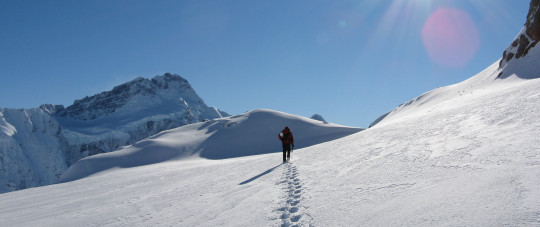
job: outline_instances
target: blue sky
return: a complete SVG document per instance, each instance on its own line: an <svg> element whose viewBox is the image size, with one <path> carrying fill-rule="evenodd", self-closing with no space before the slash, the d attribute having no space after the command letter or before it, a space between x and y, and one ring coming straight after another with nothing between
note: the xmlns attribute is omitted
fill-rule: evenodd
<svg viewBox="0 0 540 227"><path fill-rule="evenodd" d="M58 0L22 1L0 0L0 107L15 108L32 108L44 103L70 105L74 100L93 95L140 76L148 78L168 72L179 74L188 80L208 105L217 107L233 115L260 108L267 108L309 117L317 112L333 123L366 128L376 118L403 103L429 90L463 81L479 72L500 58L504 50L513 40L524 24L530 0L369 0L361 1L317 0L269 1L255 0L131 1L117 0L69 1Z"/></svg>

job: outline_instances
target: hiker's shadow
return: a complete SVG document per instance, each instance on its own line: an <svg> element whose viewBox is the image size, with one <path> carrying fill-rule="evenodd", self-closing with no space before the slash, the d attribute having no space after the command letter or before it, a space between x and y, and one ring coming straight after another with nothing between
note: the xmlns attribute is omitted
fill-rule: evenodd
<svg viewBox="0 0 540 227"><path fill-rule="evenodd" d="M281 163L276 166L261 173L251 178L240 183L239 184L239 185L243 185L251 182L271 172L280 166L284 164L285 163Z"/></svg>

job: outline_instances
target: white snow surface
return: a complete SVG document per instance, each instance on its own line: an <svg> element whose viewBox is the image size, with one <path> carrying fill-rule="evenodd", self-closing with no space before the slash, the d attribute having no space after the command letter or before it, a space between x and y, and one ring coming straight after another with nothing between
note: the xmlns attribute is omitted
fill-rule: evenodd
<svg viewBox="0 0 540 227"><path fill-rule="evenodd" d="M10 109L0 108L0 192L9 191L48 184L56 183L61 174L68 169L61 147L65 146L63 140L59 138L60 126L51 116L39 108L27 109Z"/></svg>
<svg viewBox="0 0 540 227"><path fill-rule="evenodd" d="M291 128L295 137L295 148L299 149L346 136L361 131L360 128L346 127L270 110L256 110L244 114L196 123L163 132L136 143L119 151L91 156L81 160L72 165L61 177L60 182L76 180L102 171L117 167L125 168L158 163L170 160L201 158L210 159L222 159L269 153L281 151L282 147L278 139L278 134L286 126Z"/></svg>
<svg viewBox="0 0 540 227"><path fill-rule="evenodd" d="M262 132L244 130L243 124L250 125L250 115L264 114L297 117L264 110L167 131L120 151L84 159L70 168L64 177L65 183L0 194L0 226L274 226L540 226L540 78L532 76L513 74L503 79L496 79L500 70L494 65L474 77L459 84L433 90L396 109L371 128L342 138L308 147L302 134L315 133L315 130L300 130L298 125L290 125L300 149L294 150L291 162L282 164L279 143L277 139L278 128L273 128L267 137L275 137L271 146ZM259 149L273 149L274 153L239 157L244 151L233 149L245 141L256 155ZM194 130L186 142L179 141L183 134ZM537 57L539 47L534 47L527 57ZM530 68L536 64L529 64L524 71L538 72ZM257 123L262 125L266 116L259 116ZM212 139L226 143L210 143ZM200 148L203 143L211 148ZM320 121L318 127L326 127ZM100 162L108 163L104 168Z"/></svg>

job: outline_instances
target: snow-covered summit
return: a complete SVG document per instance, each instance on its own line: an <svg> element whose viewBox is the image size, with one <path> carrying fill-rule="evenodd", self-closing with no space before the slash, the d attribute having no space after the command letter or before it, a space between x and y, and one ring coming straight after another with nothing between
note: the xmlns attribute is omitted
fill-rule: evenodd
<svg viewBox="0 0 540 227"><path fill-rule="evenodd" d="M220 118L229 115L213 107L208 107L186 80L179 75L167 73L150 79L140 77L131 81L115 87L110 91L106 91L96 95L79 100L72 105L55 113L56 118L62 125L64 134L70 145L70 151L67 158L69 164L88 156L112 151L133 143L162 131L210 119Z"/></svg>
<svg viewBox="0 0 540 227"><path fill-rule="evenodd" d="M162 131L201 121L229 116L215 107L208 107L186 80L178 75L168 73L149 79L140 77L101 93L75 101L73 105L67 107L47 104L31 109L0 109L0 179L0 193L3 192L56 183L59 177L71 164L84 157L116 150Z"/></svg>
<svg viewBox="0 0 540 227"><path fill-rule="evenodd" d="M220 117L227 115L212 108L208 108L202 99L196 93L187 80L178 75L167 73L162 76L157 76L151 79L147 79L139 77L131 81L115 87L110 91L106 91L90 97L86 97L80 100L76 100L73 105L61 110L56 113L57 116L67 118L81 120L92 120L114 114L122 116L138 111L155 112L164 108L175 109L190 108L190 104L194 106L201 105L196 109L201 111L200 116L196 117L207 117L211 118Z"/></svg>

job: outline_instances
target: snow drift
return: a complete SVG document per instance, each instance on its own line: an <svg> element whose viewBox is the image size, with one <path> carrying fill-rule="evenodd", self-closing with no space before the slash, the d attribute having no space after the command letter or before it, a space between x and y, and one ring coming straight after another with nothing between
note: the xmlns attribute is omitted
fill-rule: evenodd
<svg viewBox="0 0 540 227"><path fill-rule="evenodd" d="M61 182L75 180L98 172L116 167L127 168L158 163L166 161L199 157L209 159L223 159L270 153L281 152L281 145L277 135L285 126L289 126L292 130L295 137L295 148L299 149L336 139L361 131L360 128L346 127L270 110L256 110L244 114L197 123L166 131L138 142L133 145L118 151L93 156L80 160L69 168L61 178Z"/></svg>

